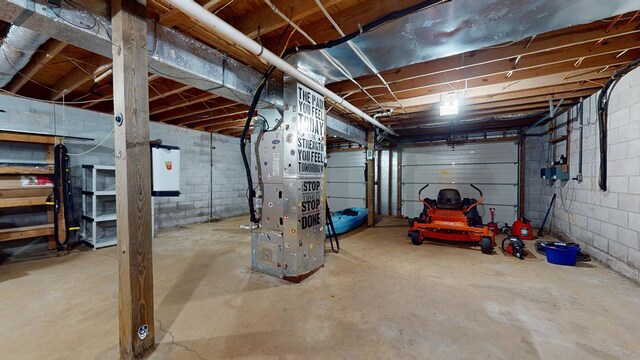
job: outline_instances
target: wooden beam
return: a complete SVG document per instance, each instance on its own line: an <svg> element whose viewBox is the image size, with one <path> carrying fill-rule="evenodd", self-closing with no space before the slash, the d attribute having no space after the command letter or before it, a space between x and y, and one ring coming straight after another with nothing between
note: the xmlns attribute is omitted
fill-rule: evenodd
<svg viewBox="0 0 640 360"><path fill-rule="evenodd" d="M202 95L189 98L184 98L176 102L174 102L170 105L162 106L158 106L150 109L150 115L156 115L160 113L166 112L174 109L181 108L198 103L205 102L216 98L220 96L210 93L203 93ZM185 112L184 108L182 111Z"/></svg>
<svg viewBox="0 0 640 360"><path fill-rule="evenodd" d="M392 182L393 176L392 178L393 172L393 150L388 150L389 161L388 162L388 215L392 217L392 201L393 195L392 197L393 191Z"/></svg>
<svg viewBox="0 0 640 360"><path fill-rule="evenodd" d="M61 51L66 47L66 43L53 39L51 39L46 42L32 58L29 62L20 72L21 75L15 76L6 87L6 90L11 92L16 93L34 76L56 56Z"/></svg>
<svg viewBox="0 0 640 360"><path fill-rule="evenodd" d="M195 117L197 115L223 109L238 104L235 101L222 98L216 100L214 104L210 105L200 103L198 104L193 104L189 108L188 112L183 109L175 109L165 112L160 115L153 116L152 120L156 121L165 122L181 121L183 120L187 123L192 120L202 120L202 117Z"/></svg>
<svg viewBox="0 0 640 360"><path fill-rule="evenodd" d="M55 101L60 99L72 92L84 84L94 79L94 72L99 72L103 66L108 65L110 61L97 55L80 64L68 73L63 76L53 87L49 100Z"/></svg>
<svg viewBox="0 0 640 360"><path fill-rule="evenodd" d="M376 168L376 180L377 178L376 195L375 201L376 207L376 214L381 215L381 202L382 204L381 197L381 171L382 163L380 160L382 157L382 151L378 149L377 153L377 157L378 161L375 162Z"/></svg>
<svg viewBox="0 0 640 360"><path fill-rule="evenodd" d="M546 75L593 69L601 69L607 66L624 64L634 60L640 53L640 42L636 41L634 46L637 50L631 51L617 58L618 50L601 54L586 57L578 68L575 67L576 59L570 59L559 62L541 64L534 66L512 70L510 63L506 61L489 65L471 68L464 70L455 70L448 73L438 73L395 83L390 86L398 98L405 99L425 94L425 90L438 89L440 93L451 92L452 88L463 89L470 89L491 84L504 83L534 78ZM395 100L384 88L372 88L367 91L382 102ZM348 98L352 102L358 99L370 101L369 97L361 93L356 93ZM437 91L430 91L432 95ZM626 42L625 46L631 44Z"/></svg>
<svg viewBox="0 0 640 360"><path fill-rule="evenodd" d="M161 23L168 25L166 26L171 26L175 24L177 19L177 15L183 14L179 9L173 9L165 13L161 14L159 19ZM203 7L207 10L210 11L214 10L217 6L222 6L223 4L222 0L198 0L197 2Z"/></svg>
<svg viewBox="0 0 640 360"><path fill-rule="evenodd" d="M508 79L503 75L496 75L467 81L467 97L483 96L549 86L553 86L590 80L608 78L620 65L611 66L606 70L601 66L581 70L563 71L554 67L526 70ZM434 103L439 101L440 94L445 94L453 89L463 90L466 82L462 81L451 84L438 84L397 94L401 98L405 100L405 106L410 107L414 104ZM355 106L362 108L372 101L367 98L362 98L358 100L347 99ZM392 98L383 95L377 97L379 101L387 102L391 105L395 104Z"/></svg>
<svg viewBox="0 0 640 360"><path fill-rule="evenodd" d="M519 175L518 202L518 208L519 218L525 217L525 209L526 191L525 187L526 175L526 137L522 135L518 136L519 154L519 161L518 165Z"/></svg>
<svg viewBox="0 0 640 360"><path fill-rule="evenodd" d="M264 35L287 25L287 23L277 14L272 9L268 4L264 4L242 16L237 17L233 24L235 28L252 38ZM320 11L320 9L315 2L315 0L288 0L281 1L275 4L279 10L295 23L297 23L302 19L310 15ZM323 4L326 7L334 5L341 0L325 0Z"/></svg>
<svg viewBox="0 0 640 360"><path fill-rule="evenodd" d="M155 101L175 94L188 90L192 88L192 86L176 83L176 87L173 87L169 89L165 89L168 91L161 92L157 92L153 90L154 95L153 96L149 95L149 102Z"/></svg>
<svg viewBox="0 0 640 360"><path fill-rule="evenodd" d="M369 227L375 226L375 210L374 197L375 179L374 175L375 167L375 163L373 158L373 154L375 154L375 134L374 130L369 130L367 133L367 153L371 153L371 159L367 159L367 200L368 216L367 223Z"/></svg>
<svg viewBox="0 0 640 360"><path fill-rule="evenodd" d="M625 27L620 27L608 34L604 34L605 23L597 22L583 26L576 27L570 31L563 29L537 36L529 46L525 47L528 40L523 40L504 47L496 47L468 52L464 54L406 66L399 69L388 70L381 73L387 81L391 83L473 67L497 62L508 61L512 68L523 69L522 61L526 59L538 59L539 64L549 60L549 55L542 55L546 53L555 56L557 62L557 56L576 59L582 56L594 55L592 48L594 42L606 39L607 47L611 48L610 42L626 43L639 35L640 29L635 27L640 23L640 18L635 22ZM329 85L330 89L344 93L359 90L349 81L343 81ZM357 78L358 83L365 88L380 85L378 78L374 75ZM609 50L600 49L598 53L607 52ZM521 57L516 65L514 61ZM621 41L621 36L627 39ZM535 66L535 63L527 66Z"/></svg>
<svg viewBox="0 0 640 360"><path fill-rule="evenodd" d="M342 0L339 6L341 8L337 11L331 11L332 17L345 33L350 33L359 29L360 25L369 23L381 17L382 14L387 14L408 8L421 2L421 0L404 0L400 1L388 0L366 1L350 1ZM324 17L319 17L317 20L303 26L303 27L316 42L320 43L335 39L338 35L335 29L329 21ZM308 39L297 33L292 36L290 44L309 44ZM274 48L277 37L267 44L267 48ZM323 4L326 4L326 0L323 0Z"/></svg>
<svg viewBox="0 0 640 360"><path fill-rule="evenodd" d="M147 23L146 18L146 4L144 0L112 0L113 60L114 113L117 117L122 116L122 124L115 128L117 215L118 220L117 233L118 242L120 355L120 359L139 359L146 355L154 346L155 342L152 251L151 196L151 180L149 134L149 102L147 80L148 56L146 48Z"/></svg>
<svg viewBox="0 0 640 360"><path fill-rule="evenodd" d="M396 202L397 216L402 218L402 161L402 157L403 149L399 147L397 150L396 174L397 184L396 193L397 191L397 204Z"/></svg>

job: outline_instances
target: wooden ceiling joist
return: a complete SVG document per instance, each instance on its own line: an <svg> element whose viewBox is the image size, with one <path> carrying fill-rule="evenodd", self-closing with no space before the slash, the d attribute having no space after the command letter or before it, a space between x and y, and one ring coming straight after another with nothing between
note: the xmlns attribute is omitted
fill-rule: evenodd
<svg viewBox="0 0 640 360"><path fill-rule="evenodd" d="M152 116L153 121L166 122L170 122L181 119L188 121L195 118L202 119L202 117L195 117L198 115L212 111L226 108L237 104L235 101L222 98L216 98L215 102L200 103L192 104L188 107L188 111L182 108L177 108Z"/></svg>
<svg viewBox="0 0 640 360"><path fill-rule="evenodd" d="M26 66L20 71L20 75L15 76L10 83L6 86L6 90L11 92L16 93L34 76L44 67L61 51L65 48L67 44L63 42L53 39L51 39L46 42L32 58Z"/></svg>
<svg viewBox="0 0 640 360"><path fill-rule="evenodd" d="M61 99L89 81L93 81L97 76L102 74L102 71L106 71L103 66L110 66L111 61L103 58L96 55L92 58L82 63L76 63L76 67L71 71L64 75L60 81L54 85L53 90L50 96L49 100L55 101ZM87 65L91 63L95 64L95 66Z"/></svg>
<svg viewBox="0 0 640 360"><path fill-rule="evenodd" d="M565 29L538 36L527 46L527 39L503 47L499 46L470 52L463 54L407 66L402 68L385 71L380 73L390 83L403 81L458 69L482 65L506 60L513 64L516 58L520 57L517 68L522 68L523 57L538 54L564 49L569 51L561 51L554 61L561 61L562 55L577 58L594 54L593 44L599 41L603 44L608 44L610 39L618 43L630 44L630 47L637 47L638 42L640 18L632 23L615 29L608 33L604 32L606 26L598 22L580 26L570 32ZM328 86L333 90L345 93L359 90L351 81L342 81ZM380 85L376 76L366 76L356 79L365 88ZM581 49L580 55L573 54L573 50L565 48ZM622 36L627 38L622 41L615 39ZM617 49L625 49L624 44ZM601 51L598 53L605 53L608 51ZM539 66L543 62L538 62Z"/></svg>
<svg viewBox="0 0 640 360"><path fill-rule="evenodd" d="M261 35L267 34L287 25L287 23L277 14L272 9L268 4L264 4L243 16L237 17L233 23L236 28L248 36L254 39ZM296 23L307 16L321 11L314 0L289 0L285 1L280 1L275 4L281 12L286 13L291 20ZM325 0L323 4L326 8L340 2L340 0Z"/></svg>

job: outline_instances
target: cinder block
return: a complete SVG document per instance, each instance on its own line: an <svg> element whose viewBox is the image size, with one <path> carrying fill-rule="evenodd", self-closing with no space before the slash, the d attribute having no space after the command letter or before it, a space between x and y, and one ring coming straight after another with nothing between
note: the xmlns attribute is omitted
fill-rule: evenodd
<svg viewBox="0 0 640 360"><path fill-rule="evenodd" d="M629 177L624 176L626 177L609 177L608 180L608 191L616 193L626 194L629 193Z"/></svg>
<svg viewBox="0 0 640 360"><path fill-rule="evenodd" d="M622 210L610 209L609 216L609 222L616 225L624 227L628 227L628 212Z"/></svg>
<svg viewBox="0 0 640 360"><path fill-rule="evenodd" d="M638 269L640 269L640 251L633 249L629 248L628 251L627 260L628 264Z"/></svg>
<svg viewBox="0 0 640 360"><path fill-rule="evenodd" d="M624 107L614 112L610 113L608 119L609 121L608 126L611 128L615 128L623 126L629 123L629 116L630 112L628 107Z"/></svg>
<svg viewBox="0 0 640 360"><path fill-rule="evenodd" d="M608 191L601 194L601 205L604 206L616 209L618 208L618 194L614 194L614 193Z"/></svg>
<svg viewBox="0 0 640 360"><path fill-rule="evenodd" d="M625 195L620 196L619 201L619 209L628 211L633 212L640 212L640 195L625 194Z"/></svg>
<svg viewBox="0 0 640 360"><path fill-rule="evenodd" d="M613 144L609 145L608 154L608 159L612 160L616 160L625 159L629 157L629 153L628 148L629 142L620 142L622 143Z"/></svg>
<svg viewBox="0 0 640 360"><path fill-rule="evenodd" d="M617 229L618 227L616 225L608 223L602 222L601 225L601 230L600 235L601 235L606 238L611 239L616 239L618 233Z"/></svg>
<svg viewBox="0 0 640 360"><path fill-rule="evenodd" d="M594 233L601 233L601 221L591 218L587 218L587 220L586 227L587 231Z"/></svg>
<svg viewBox="0 0 640 360"><path fill-rule="evenodd" d="M617 141L621 142L626 141L637 139L640 137L640 121L633 121L619 128L618 136Z"/></svg>
<svg viewBox="0 0 640 360"><path fill-rule="evenodd" d="M631 248L636 249L640 249L638 242L638 234L635 230L631 230L627 228L619 227L618 226L617 241Z"/></svg>
<svg viewBox="0 0 640 360"><path fill-rule="evenodd" d="M608 253L613 257L621 261L626 262L627 262L628 247L623 244L619 243L616 241L610 240L609 243L609 248Z"/></svg>
<svg viewBox="0 0 640 360"><path fill-rule="evenodd" d="M640 177L630 177L629 180L629 192L633 194L640 194Z"/></svg>
<svg viewBox="0 0 640 360"><path fill-rule="evenodd" d="M629 215L629 228L632 229L636 229L640 230L640 214L630 212Z"/></svg>

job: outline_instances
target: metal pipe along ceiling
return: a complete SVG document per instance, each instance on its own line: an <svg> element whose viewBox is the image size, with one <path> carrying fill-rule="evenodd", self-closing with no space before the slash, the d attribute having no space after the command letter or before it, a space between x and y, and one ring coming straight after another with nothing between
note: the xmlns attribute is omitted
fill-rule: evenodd
<svg viewBox="0 0 640 360"><path fill-rule="evenodd" d="M48 37L22 27L12 25L7 34L0 47L0 82L0 87L7 85L21 69L25 67L37 49L45 42L49 39Z"/></svg>
<svg viewBox="0 0 640 360"><path fill-rule="evenodd" d="M393 135L397 134L356 107L339 96L318 83L264 47L205 9L201 6L194 2L189 0L169 0L170 4L184 12L186 14L199 21L213 31L233 42L294 78L341 106L375 126Z"/></svg>

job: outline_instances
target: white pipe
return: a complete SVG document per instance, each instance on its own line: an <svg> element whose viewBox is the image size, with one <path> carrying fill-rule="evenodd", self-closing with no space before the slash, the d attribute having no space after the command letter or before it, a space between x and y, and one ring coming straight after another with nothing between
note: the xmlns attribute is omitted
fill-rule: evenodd
<svg viewBox="0 0 640 360"><path fill-rule="evenodd" d="M397 134L356 107L339 96L318 83L267 49L227 23L215 15L206 10L195 2L191 0L168 0L169 3L191 17L197 20L207 27L211 30L232 41L239 46L261 58L290 76L305 84L313 90L321 94L375 126L389 133L397 136Z"/></svg>

